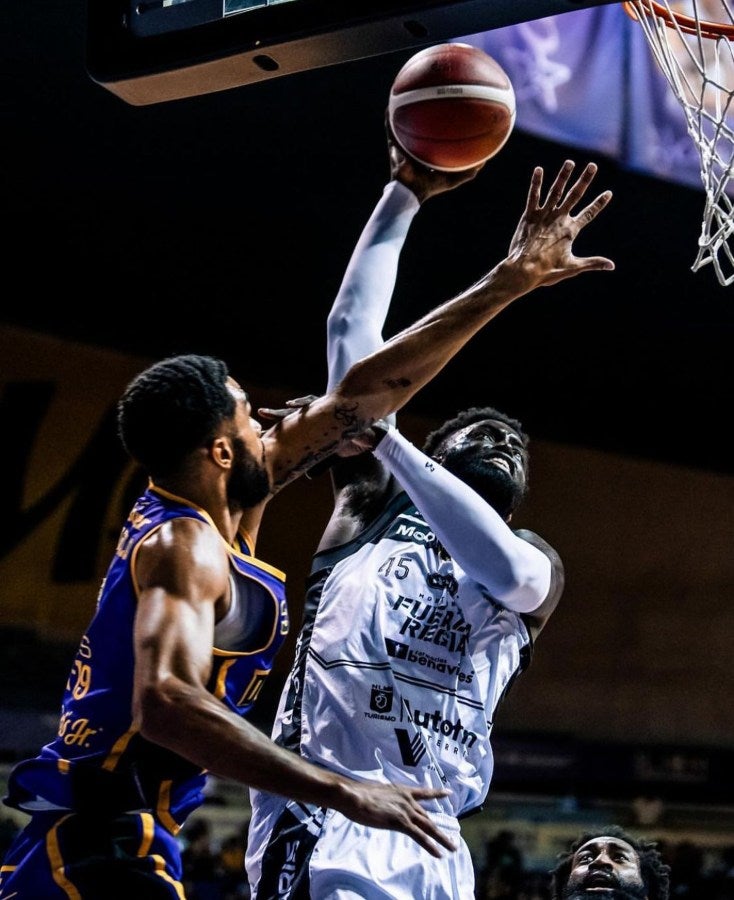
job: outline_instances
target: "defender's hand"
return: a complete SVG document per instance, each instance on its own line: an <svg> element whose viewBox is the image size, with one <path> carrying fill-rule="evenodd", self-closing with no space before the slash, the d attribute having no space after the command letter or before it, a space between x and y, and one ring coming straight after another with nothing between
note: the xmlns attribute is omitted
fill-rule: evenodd
<svg viewBox="0 0 734 900"><path fill-rule="evenodd" d="M434 857L443 857L441 847L453 852L457 847L434 823L419 801L441 798L450 794L447 790L403 786L394 784L379 785L353 782L345 786L343 801L337 808L349 818L368 826L399 831L411 837Z"/></svg>
<svg viewBox="0 0 734 900"><path fill-rule="evenodd" d="M307 407L312 402L317 399L317 395L305 395L305 396L285 401L287 407L277 409L264 407L258 408L258 416L264 419L275 421L282 419L296 410Z"/></svg>
<svg viewBox="0 0 734 900"><path fill-rule="evenodd" d="M530 278L532 287L552 285L584 271L612 270L616 267L610 259L599 256L581 258L573 254L573 240L608 204L612 197L612 191L605 191L574 215L572 211L583 198L597 171L596 163L588 163L575 183L565 191L576 163L568 159L563 165L550 188L544 202L540 199L544 170L537 166L533 173L526 205L511 242L507 262L518 264L524 276Z"/></svg>

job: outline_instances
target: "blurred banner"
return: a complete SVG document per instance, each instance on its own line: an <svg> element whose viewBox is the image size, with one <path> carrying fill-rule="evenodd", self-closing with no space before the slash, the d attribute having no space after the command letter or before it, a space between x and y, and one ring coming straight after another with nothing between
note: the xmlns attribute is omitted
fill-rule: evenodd
<svg viewBox="0 0 734 900"><path fill-rule="evenodd" d="M504 67L514 86L517 104L516 127L534 135L557 142L595 151L617 160L625 168L703 190L698 149L687 130L685 114L655 60L639 24L626 15L621 4L613 4L530 21L458 39L483 49Z"/></svg>
<svg viewBox="0 0 734 900"><path fill-rule="evenodd" d="M516 735L504 733L493 738L495 760L494 789L501 792L564 796L582 803L585 799L632 800L637 797L664 797L670 802L730 805L734 799L734 755L731 748L649 743L601 742L550 734Z"/></svg>

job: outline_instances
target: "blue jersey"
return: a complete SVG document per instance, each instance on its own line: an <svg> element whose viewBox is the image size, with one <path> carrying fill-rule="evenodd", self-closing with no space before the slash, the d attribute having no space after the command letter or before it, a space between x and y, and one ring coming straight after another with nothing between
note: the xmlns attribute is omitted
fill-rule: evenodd
<svg viewBox="0 0 734 900"><path fill-rule="evenodd" d="M27 811L57 809L110 814L142 809L151 811L163 826L175 834L189 814L202 803L206 772L180 756L142 738L132 718L134 663L133 629L137 602L136 557L141 541L166 522L181 516L201 520L216 528L206 511L151 485L136 502L122 530L113 560L102 584L94 616L79 645L64 692L58 730L54 739L36 757L17 764L11 775L5 804ZM239 630L240 640L236 647L213 648L212 670L208 690L231 710L244 717L251 709L289 628L283 573L254 558L245 533L239 533L233 545L229 545L232 594L246 618Z"/></svg>

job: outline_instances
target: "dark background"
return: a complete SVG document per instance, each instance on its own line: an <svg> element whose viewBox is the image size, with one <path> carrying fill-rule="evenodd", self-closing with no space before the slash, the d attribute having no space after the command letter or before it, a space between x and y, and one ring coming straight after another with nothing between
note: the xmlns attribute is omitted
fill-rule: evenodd
<svg viewBox="0 0 734 900"><path fill-rule="evenodd" d="M196 350L225 356L240 381L301 392L321 390L325 382L324 321L352 248L388 176L382 118L392 78L413 50L268 80L213 94L144 107L130 106L90 79L85 68L85 8L82 0L4 0L3 103L4 297L1 316L4 321L144 356ZM728 428L734 287L720 287L710 266L692 274L705 195L700 191L622 171L614 161L595 155L601 169L594 187L614 189L614 202L578 241L577 252L612 256L616 272L589 274L522 299L501 316L413 401L411 409L439 416L473 403L492 403L520 417L532 436L727 473L734 471ZM523 206L532 167L541 163L552 174L567 155L586 163L589 152L535 139L517 131L474 183L428 203L416 219L404 255L389 333L474 281L503 255Z"/></svg>
<svg viewBox="0 0 734 900"><path fill-rule="evenodd" d="M734 471L729 425L734 287L720 287L710 267L692 274L704 203L704 192L624 171L612 159L596 156L600 169L595 188L614 190L614 201L576 243L578 253L610 256L617 271L588 274L518 301L476 338L410 405L410 412L435 420L471 404L493 404L520 418L537 443L527 524L553 539L568 567L567 595L545 633L530 676L512 690L496 741L498 786L554 790L634 792L650 770L660 793L731 803L731 578L731 475ZM2 112L3 293L0 322L144 358L188 351L222 354L258 404L258 389L287 396L320 391L325 383L325 319L351 251L389 175L382 122L390 84L410 50L159 105L133 108L91 80L85 69L85 8L82 0L3 0ZM478 278L506 252L536 163L552 175L568 155L583 165L591 154L516 132L474 183L429 202L416 218L403 254L389 334ZM28 594L28 627L0 629L3 730L25 753L36 750L37 730L56 728L55 709L75 646L47 641L59 636L53 610L71 601L73 585L55 585L46 598L44 576L55 551L45 526L28 552L8 560L4 613ZM93 412L69 416L68 433L33 456L31 499L66 472L88 441L98 408L136 358L113 364L70 346L62 367L36 341L17 346L39 346L32 376L58 383L61 400L87 391ZM287 571L296 622L302 577L322 519L314 510L314 492L329 493L324 480L295 485L262 537L262 556ZM285 651L260 703L263 726L273 708L291 653ZM28 384L28 374L5 355L11 381ZM88 605L98 589L96 577L77 587ZM4 437L17 456L22 434L10 427ZM564 766L531 767L543 754ZM40 637L31 628L41 612L47 629ZM8 528L17 527L23 516L6 515ZM109 459L101 452L85 473ZM39 726L36 709L52 710Z"/></svg>

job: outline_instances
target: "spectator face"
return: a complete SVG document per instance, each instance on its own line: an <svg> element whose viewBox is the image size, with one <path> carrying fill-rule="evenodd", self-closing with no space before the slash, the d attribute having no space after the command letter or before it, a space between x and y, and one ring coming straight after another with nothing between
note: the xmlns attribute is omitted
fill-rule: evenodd
<svg viewBox="0 0 734 900"><path fill-rule="evenodd" d="M621 839L608 836L601 836L589 840L576 851L573 858L568 881L563 892L563 897L567 900L647 900L647 890L641 874L639 856L633 847Z"/></svg>

